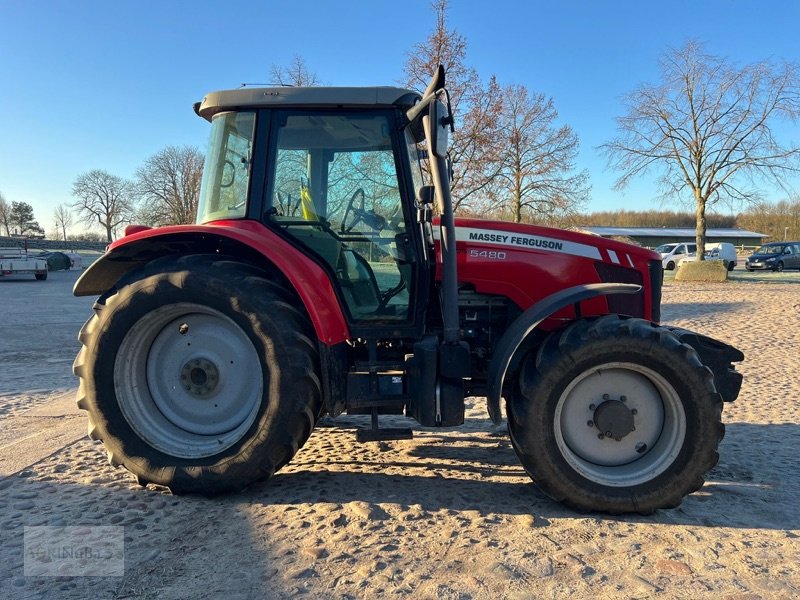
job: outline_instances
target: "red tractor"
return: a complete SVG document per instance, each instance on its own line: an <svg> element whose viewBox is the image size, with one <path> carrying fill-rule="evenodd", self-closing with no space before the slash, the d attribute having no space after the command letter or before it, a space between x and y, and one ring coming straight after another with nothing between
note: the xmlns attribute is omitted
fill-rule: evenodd
<svg viewBox="0 0 800 600"><path fill-rule="evenodd" d="M423 95L399 88L249 88L208 94L194 111L212 123L196 225L150 228L133 226L76 282L75 295L99 295L93 314L79 334L82 347L73 368L80 381L78 405L89 413L89 435L105 444L110 461L131 471L141 484L155 483L179 493L213 494L238 489L278 472L307 440L321 414L370 414L372 427L357 431L360 441L409 438L412 430L380 428L381 415L403 413L430 428L462 425L466 396L486 396L489 417L499 424L503 397L511 440L526 471L547 495L579 510L649 513L660 507L674 507L703 484L704 474L718 462L722 402L736 399L742 379L730 363L744 359L737 349L699 334L659 325L662 272L660 255L640 247L564 230L453 217L446 152L452 120L441 67ZM427 183L421 165L427 155Z"/></svg>

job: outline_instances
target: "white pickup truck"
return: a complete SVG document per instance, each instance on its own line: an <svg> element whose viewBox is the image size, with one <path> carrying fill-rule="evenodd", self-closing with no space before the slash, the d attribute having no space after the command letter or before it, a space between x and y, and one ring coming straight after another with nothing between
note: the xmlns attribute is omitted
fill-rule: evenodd
<svg viewBox="0 0 800 600"><path fill-rule="evenodd" d="M46 260L28 256L27 252L21 248L17 247L0 247L0 276L23 274L34 274L36 280L46 280L48 273Z"/></svg>

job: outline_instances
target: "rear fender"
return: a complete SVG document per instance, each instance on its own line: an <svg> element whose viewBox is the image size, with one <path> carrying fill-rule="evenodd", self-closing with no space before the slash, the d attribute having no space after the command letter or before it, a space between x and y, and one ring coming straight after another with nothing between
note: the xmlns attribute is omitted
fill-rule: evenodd
<svg viewBox="0 0 800 600"><path fill-rule="evenodd" d="M607 283L574 286L547 296L534 304L519 316L504 333L498 342L488 371L487 390L487 407L491 420L498 425L501 421L500 403L505 377L513 361L519 358L518 351L532 332L550 315L567 306L601 295L638 293L642 290L642 286L631 284Z"/></svg>
<svg viewBox="0 0 800 600"><path fill-rule="evenodd" d="M158 258L188 254L216 254L237 259L259 267L283 279L296 293L304 305L320 341L330 347L351 337L337 297L326 272L317 263L279 236L259 223L247 221L230 221L212 225L176 226L146 230L123 238L112 244L104 255L90 266L76 282L73 292L76 296L99 295L113 288L123 276Z"/></svg>

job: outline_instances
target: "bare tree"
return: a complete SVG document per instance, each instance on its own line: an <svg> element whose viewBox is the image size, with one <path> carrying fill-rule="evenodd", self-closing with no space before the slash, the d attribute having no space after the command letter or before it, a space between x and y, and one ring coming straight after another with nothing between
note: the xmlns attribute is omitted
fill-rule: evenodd
<svg viewBox="0 0 800 600"><path fill-rule="evenodd" d="M68 238L69 241L78 241L97 242L101 242L105 241L105 236L97 231L85 231L83 232L69 235Z"/></svg>
<svg viewBox="0 0 800 600"><path fill-rule="evenodd" d="M660 210L636 211L621 209L611 211L599 211L579 216L582 225L589 226L634 227L672 227L681 228L692 227L696 222L696 215L691 212L679 212ZM709 212L706 214L708 226L712 228L733 228L737 226L737 218L732 215Z"/></svg>
<svg viewBox="0 0 800 600"><path fill-rule="evenodd" d="M73 224L73 215L67 206L63 204L59 204L54 211L54 224L56 229L56 233L61 233L63 241L67 241L67 228ZM55 239L59 238L57 234Z"/></svg>
<svg viewBox="0 0 800 600"><path fill-rule="evenodd" d="M514 222L522 222L524 213L537 222L554 223L577 214L589 197L588 174L584 171L575 174L575 161L579 148L578 137L568 125L556 126L557 113L552 100L541 94L531 94L523 85L512 85L505 88L500 119L502 166L495 192L499 204L509 211Z"/></svg>
<svg viewBox="0 0 800 600"><path fill-rule="evenodd" d="M746 211L738 215L737 220L738 225L758 232L767 234L771 240L795 240L800 238L800 198L796 197L788 200L783 200L777 203L759 202L753 205Z"/></svg>
<svg viewBox="0 0 800 600"><path fill-rule="evenodd" d="M751 202L758 198L758 191L752 187L756 180L766 180L784 186L783 177L800 171L800 147L780 144L773 133L773 123L780 118L795 122L800 112L800 94L797 65L762 62L739 68L730 65L725 59L707 54L699 43L689 42L683 48L667 50L661 62L661 84L643 85L628 95L626 114L618 119L619 136L601 147L608 157L609 165L622 172L616 186L621 189L632 179L654 170L661 173L661 184L667 194L678 196L690 191L695 204L698 256L702 259L705 246L706 208L721 199Z"/></svg>
<svg viewBox="0 0 800 600"><path fill-rule="evenodd" d="M448 29L446 16L448 0L433 0L432 5L436 18L435 27L424 42L415 45L409 54L405 67L406 85L417 90L424 90L438 65L445 66L446 82L453 110L459 126L451 137L450 154L453 165L451 188L455 208L465 210L476 204L491 184L499 169L497 120L500 110L501 96L498 84L493 77L484 86L475 70L465 64L467 45L466 39L456 31Z"/></svg>
<svg viewBox="0 0 800 600"><path fill-rule="evenodd" d="M10 235L10 221L11 207L7 201L2 193L0 191L0 223L5 229L5 235L8 236Z"/></svg>
<svg viewBox="0 0 800 600"><path fill-rule="evenodd" d="M135 189L142 202L138 216L144 224L159 226L173 224L186 224L195 223L203 169L203 154L195 147L186 146L182 147L168 146L147 159L144 165L137 171Z"/></svg>
<svg viewBox="0 0 800 600"><path fill-rule="evenodd" d="M453 108L456 112L462 106L462 102L468 103L470 94L480 84L476 70L465 64L467 49L466 38L454 30L447 29L447 14L448 0L432 0L431 7L435 12L436 24L426 40L415 45L408 55L405 67L407 85L420 91L426 88L432 75L441 64L446 72L446 81Z"/></svg>
<svg viewBox="0 0 800 600"><path fill-rule="evenodd" d="M272 78L272 82L278 85L293 86L312 86L319 85L320 83L316 73L309 70L304 58L296 54L288 66L272 65L271 72Z"/></svg>
<svg viewBox="0 0 800 600"><path fill-rule="evenodd" d="M77 199L71 206L87 225L97 224L105 229L107 241L112 242L115 230L121 225L130 222L134 207L131 184L123 179L101 170L93 170L79 176L73 184L73 196Z"/></svg>

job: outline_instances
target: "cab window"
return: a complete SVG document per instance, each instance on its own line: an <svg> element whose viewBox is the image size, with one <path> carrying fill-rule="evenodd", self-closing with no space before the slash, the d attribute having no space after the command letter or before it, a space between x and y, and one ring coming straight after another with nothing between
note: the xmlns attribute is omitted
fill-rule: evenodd
<svg viewBox="0 0 800 600"><path fill-rule="evenodd" d="M212 122L209 147L204 166L196 223L204 223L215 220L244 218L247 210L247 196L250 182L251 164L255 119L254 112L228 112L215 115Z"/></svg>
<svg viewBox="0 0 800 600"><path fill-rule="evenodd" d="M273 127L275 168L268 212L271 222L321 258L335 273L339 289L353 320L406 320L409 316L413 272L411 263L405 260L403 242L406 224L398 182L398 172L389 116L382 114L354 114L325 112L300 114L281 111L276 115Z"/></svg>

